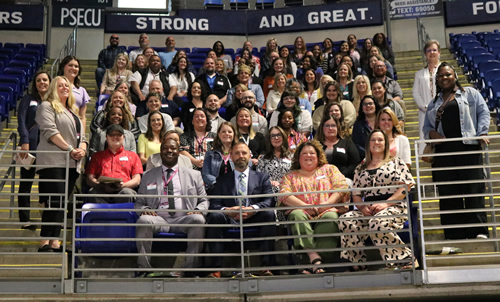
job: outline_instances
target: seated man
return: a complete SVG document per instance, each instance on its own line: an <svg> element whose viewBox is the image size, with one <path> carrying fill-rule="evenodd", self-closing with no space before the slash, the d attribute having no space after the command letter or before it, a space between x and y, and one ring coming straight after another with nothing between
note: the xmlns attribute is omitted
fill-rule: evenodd
<svg viewBox="0 0 500 302"><path fill-rule="evenodd" d="M231 148L231 160L233 161L235 170L219 177L213 191L213 196L223 195L235 196L233 199L211 199L210 210L220 210L220 212L212 212L207 215L207 222L210 224L232 224L236 228L242 219L244 223L275 222L275 218L274 211L244 212L240 218L239 212L229 212L240 209L240 203L243 210L248 210L266 208L272 207L273 197L241 199L236 196L243 195L272 194L273 192L269 177L267 174L249 169L248 165L251 157L250 151L247 145L240 141ZM228 227L211 227L207 229L207 238L213 238L222 239ZM276 236L276 226L273 224L262 226L259 227L259 237ZM209 242L210 253L223 253L224 242ZM274 240L263 240L260 246L262 252L274 251ZM210 257L211 261L211 268L221 268L223 257ZM273 264L272 255L265 255L261 257L261 266L268 266ZM221 274L218 270L209 274L209 277L216 278L220 278ZM270 276L273 274L268 270L261 271L261 276Z"/></svg>
<svg viewBox="0 0 500 302"><path fill-rule="evenodd" d="M179 143L173 139L168 139L162 142L161 149L162 166L154 168L145 174L138 190L139 196L135 204L135 209L152 209L187 210L191 212L159 211L143 211L136 224L149 224L145 226L136 226L136 238L153 238L154 234L162 232L185 233L189 239L199 239L204 238L204 231L205 217L199 211L208 209L209 203L208 198L186 198L174 197L181 195L196 195L201 196L206 195L201 172L178 165L179 149ZM194 253L201 253L203 246L203 242L189 240L187 244L185 268L194 268L199 267L199 257L189 256ZM151 253L152 247L152 241L137 241L137 247L139 254ZM138 268L147 269L152 267L150 263L151 256L138 256ZM169 226L168 224L199 224L200 227ZM148 198L142 197L142 195L168 195L163 197ZM148 277L148 272L144 271L140 273L140 277Z"/></svg>
<svg viewBox="0 0 500 302"><path fill-rule="evenodd" d="M96 153L92 157L87 169L87 184L92 188L90 193L95 194L117 194L136 195L135 188L139 185L143 171L142 165L139 156L134 152L124 150L123 144L124 142L124 130L120 125L112 124L106 130L106 135L107 149ZM136 198L130 197L94 197L94 203L121 203L134 202ZM121 181L104 181L99 177L107 177L121 179Z"/></svg>
<svg viewBox="0 0 500 302"><path fill-rule="evenodd" d="M263 135L267 135L268 131L268 123L265 117L259 114L259 109L256 104L256 100L255 96L253 92L247 89L242 95L240 100L240 104L239 108L245 107L249 110L252 115L253 127L255 132L259 132L263 134ZM231 113L232 117L230 121L235 127L237 123L236 118L236 111Z"/></svg>
<svg viewBox="0 0 500 302"><path fill-rule="evenodd" d="M168 81L168 75L166 71L162 68L160 56L153 55L149 58L148 67L141 69L137 71L129 78L130 90L130 95L132 100L137 107L136 111L136 115L146 111L145 109L146 105L145 102L146 96L149 92L149 86L154 79L159 79L162 83L164 94L168 96L170 91L170 87Z"/></svg>
<svg viewBox="0 0 500 302"><path fill-rule="evenodd" d="M212 95L209 95L205 102L204 106L206 109L210 117L211 127L211 131L213 132L217 132L219 125L226 121L219 114L220 105L220 101L218 97L214 94L210 94Z"/></svg>

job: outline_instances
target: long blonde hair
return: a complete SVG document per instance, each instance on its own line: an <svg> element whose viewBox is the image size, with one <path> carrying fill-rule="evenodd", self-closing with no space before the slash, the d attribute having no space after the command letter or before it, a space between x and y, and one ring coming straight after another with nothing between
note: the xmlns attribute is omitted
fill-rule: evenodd
<svg viewBox="0 0 500 302"><path fill-rule="evenodd" d="M118 73L118 71L117 62L120 57L124 57L126 61L125 70L129 70L129 61L130 63L129 57L122 53L116 56L114 64L110 71L110 72L112 76L116 76Z"/></svg>
<svg viewBox="0 0 500 302"><path fill-rule="evenodd" d="M64 112L65 108L61 101L57 92L57 84L60 79L64 80L69 86L69 94L68 98L66 102L66 108L70 109L74 114L78 115L78 108L76 107L75 100L72 90L73 85L70 82L65 76L58 76L52 80L50 84L48 90L43 99L43 101L49 102L54 110L58 113Z"/></svg>
<svg viewBox="0 0 500 302"><path fill-rule="evenodd" d="M236 127L238 140L242 135L239 129L240 129L239 125L238 124L238 119L240 112L245 111L249 114L250 118L250 124L248 132L249 138L250 139L254 139L254 138L256 134L253 128L253 121L252 114L249 109L245 108L247 107L241 107L237 112L235 116L236 118Z"/></svg>
<svg viewBox="0 0 500 302"><path fill-rule="evenodd" d="M371 86L370 81L368 77L364 75L359 75L354 79L353 88L353 100L352 102L357 112L358 108L359 109L361 98L357 90L357 83L362 79L364 80L367 86L367 91L365 95L372 95Z"/></svg>

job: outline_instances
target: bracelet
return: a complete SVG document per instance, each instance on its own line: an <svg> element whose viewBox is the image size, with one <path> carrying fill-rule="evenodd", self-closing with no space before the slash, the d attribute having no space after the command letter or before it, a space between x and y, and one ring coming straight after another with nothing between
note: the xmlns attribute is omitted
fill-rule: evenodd
<svg viewBox="0 0 500 302"><path fill-rule="evenodd" d="M68 145L68 148L67 146L66 151L72 152L74 149L72 145Z"/></svg>

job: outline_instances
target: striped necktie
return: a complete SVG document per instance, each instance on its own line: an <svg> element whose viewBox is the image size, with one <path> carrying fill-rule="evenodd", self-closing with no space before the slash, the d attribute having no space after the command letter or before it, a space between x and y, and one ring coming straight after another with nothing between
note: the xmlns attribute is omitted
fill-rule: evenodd
<svg viewBox="0 0 500 302"><path fill-rule="evenodd" d="M167 195L169 196L168 198L169 210L175 210L175 202L173 196L174 196L173 179L171 179L170 178L174 172L171 168L167 169L167 180L171 180L168 182L167 189ZM172 211L168 213L172 216L176 215L175 214L175 213L176 212Z"/></svg>
<svg viewBox="0 0 500 302"><path fill-rule="evenodd" d="M243 173L241 173L239 177L238 195L241 196L246 195L246 179L245 181L246 175ZM242 206L246 206L246 199L242 198L239 198L240 201Z"/></svg>

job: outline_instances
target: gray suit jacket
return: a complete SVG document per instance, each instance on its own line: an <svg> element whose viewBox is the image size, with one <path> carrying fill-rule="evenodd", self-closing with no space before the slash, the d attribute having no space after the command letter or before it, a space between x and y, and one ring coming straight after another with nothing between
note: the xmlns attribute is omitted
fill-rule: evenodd
<svg viewBox="0 0 500 302"><path fill-rule="evenodd" d="M162 172L163 166L159 166L148 171L142 177L135 205L135 209L158 209L160 202L160 197L151 197L147 198L140 195L163 195L163 183ZM181 184L182 195L195 195L206 196L201 173L192 169L181 166L179 166L179 173ZM182 198L185 208L189 210L205 210L209 208L209 202L207 198L196 198Z"/></svg>
<svg viewBox="0 0 500 302"><path fill-rule="evenodd" d="M48 101L43 101L38 107L36 114L35 120L40 129L40 141L36 150L43 151L63 151L49 140L53 135L60 134L66 142L76 148L80 146L77 139L77 131L74 118L71 113L66 110L61 113L56 113L56 112ZM36 153L37 164L44 165L49 165L63 168L66 164L66 153ZM80 173L81 167L81 160L77 162L70 157L69 160L69 168L76 168L78 173ZM37 167L37 171L47 167ZM80 144L86 140L84 139L80 139ZM78 122L82 126L80 119L77 118ZM82 135L85 131L85 129L81 129Z"/></svg>

